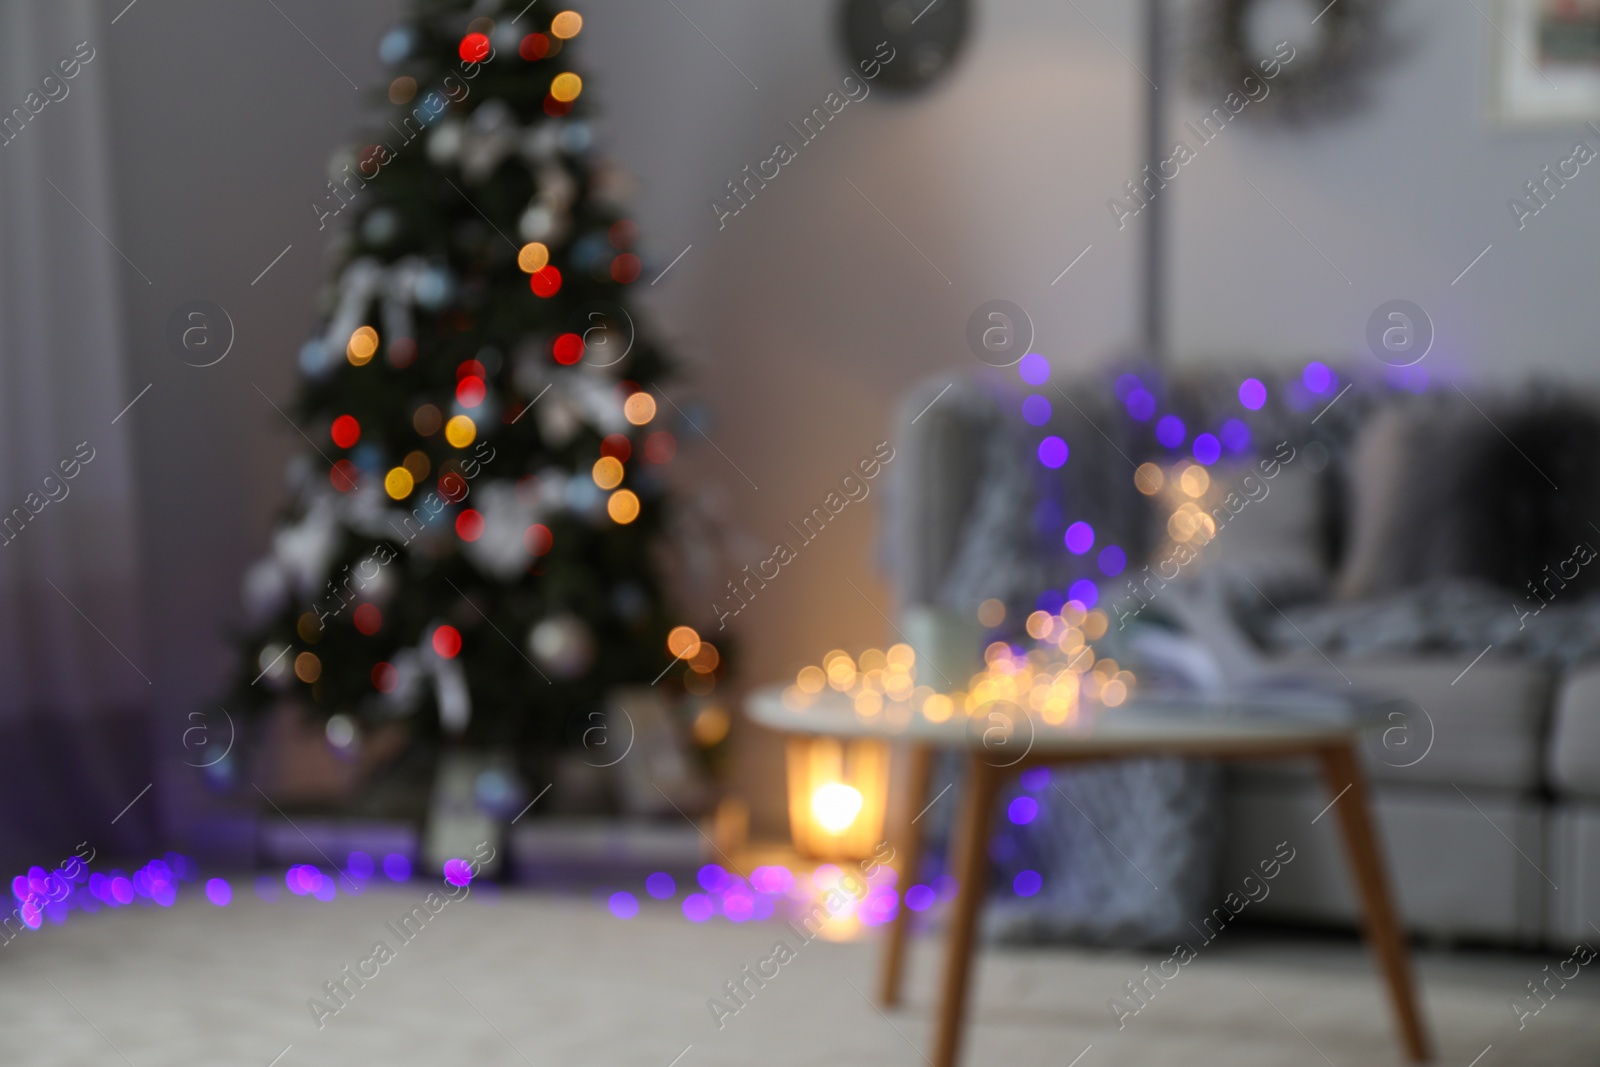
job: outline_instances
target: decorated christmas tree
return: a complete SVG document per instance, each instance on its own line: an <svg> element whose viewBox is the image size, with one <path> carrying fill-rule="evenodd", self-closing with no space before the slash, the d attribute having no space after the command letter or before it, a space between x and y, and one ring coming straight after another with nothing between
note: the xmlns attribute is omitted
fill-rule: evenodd
<svg viewBox="0 0 1600 1067"><path fill-rule="evenodd" d="M314 446L290 464L291 500L264 559L245 576L247 617L235 705L261 710L288 699L326 719L329 741L345 747L383 720L404 719L416 736L519 751L574 742L604 712L608 690L630 683L709 689L719 653L686 628L674 629L657 570L666 505L660 471L677 447L651 387L666 365L626 305L641 270L636 227L624 211L625 175L594 153L588 93L571 60L584 22L576 11L495 0L416 0L407 21L382 38L379 53L394 75L386 93L390 115L364 142L334 159L325 194L310 207L320 228L337 228L335 273L323 297L323 328L300 351L301 386L291 414ZM691 669L665 672L678 655Z"/></svg>

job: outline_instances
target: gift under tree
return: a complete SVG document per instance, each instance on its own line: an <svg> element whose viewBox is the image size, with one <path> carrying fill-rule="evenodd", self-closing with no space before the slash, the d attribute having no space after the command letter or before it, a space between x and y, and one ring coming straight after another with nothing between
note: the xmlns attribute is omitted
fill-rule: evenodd
<svg viewBox="0 0 1600 1067"><path fill-rule="evenodd" d="M660 471L676 450L651 385L664 370L663 355L637 330L628 297L643 268L623 203L625 175L593 153L588 93L572 62L583 19L575 11L517 3L420 0L378 47L391 72L386 116L361 144L334 158L327 187L310 206L318 227L336 230L336 270L324 295L324 327L300 352L301 385L290 413L314 446L290 464L292 497L269 552L245 577L248 630L236 688L238 705L261 710L291 700L325 720L328 741L347 749L386 720L405 721L413 737L457 739L464 747L518 752L576 742L597 720L613 687L656 679L680 657L659 688L708 690L717 664L717 650L673 624L656 568L666 505Z"/></svg>

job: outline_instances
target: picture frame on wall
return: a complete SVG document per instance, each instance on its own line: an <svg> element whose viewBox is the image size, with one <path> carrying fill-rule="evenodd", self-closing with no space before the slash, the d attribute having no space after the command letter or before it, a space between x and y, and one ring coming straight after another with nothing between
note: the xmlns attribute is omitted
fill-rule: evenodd
<svg viewBox="0 0 1600 1067"><path fill-rule="evenodd" d="M1494 13L1497 32L1492 34L1490 116L1497 124L1508 127L1579 123L1600 120L1600 0L1499 0Z"/></svg>

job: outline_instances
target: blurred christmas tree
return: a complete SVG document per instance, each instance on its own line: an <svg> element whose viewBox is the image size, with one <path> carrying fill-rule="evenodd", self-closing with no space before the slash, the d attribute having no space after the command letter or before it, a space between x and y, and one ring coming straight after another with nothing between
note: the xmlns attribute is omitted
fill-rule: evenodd
<svg viewBox="0 0 1600 1067"><path fill-rule="evenodd" d="M624 175L594 155L583 82L569 61L584 20L570 9L542 16L523 1L417 0L408 21L383 37L379 53L395 74L386 92L394 114L373 140L335 160L325 195L311 206L320 227L342 224L336 277L324 296L326 328L301 351L302 386L292 414L316 447L290 465L295 497L275 534L271 554L246 574L245 598L250 624L236 688L238 706L260 709L294 698L328 720L328 739L347 748L365 727L404 718L417 736L456 736L472 746L526 748L576 741L613 686L655 680L676 654L690 661L689 688L707 690L719 655L687 629L672 630L656 563L666 504L657 468L673 458L675 438L661 426L650 385L666 369L661 353L635 331L625 292L641 273L636 226L623 215ZM661 687L685 685L678 670Z"/></svg>

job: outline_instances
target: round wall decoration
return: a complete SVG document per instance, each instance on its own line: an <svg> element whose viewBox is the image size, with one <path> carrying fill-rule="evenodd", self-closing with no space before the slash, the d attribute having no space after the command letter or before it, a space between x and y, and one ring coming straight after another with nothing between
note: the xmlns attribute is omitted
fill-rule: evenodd
<svg viewBox="0 0 1600 1067"><path fill-rule="evenodd" d="M918 92L939 78L954 63L968 36L970 21L970 0L843 0L840 9L840 24L845 52L853 73L861 73L864 62L880 64L876 84L897 92Z"/></svg>
<svg viewBox="0 0 1600 1067"><path fill-rule="evenodd" d="M1368 73L1395 50L1382 25L1386 6L1383 0L1203 0L1196 9L1195 45L1190 54L1190 79L1196 91L1220 101L1231 93L1248 102L1240 111L1256 121L1296 124L1351 114L1367 101Z"/></svg>

